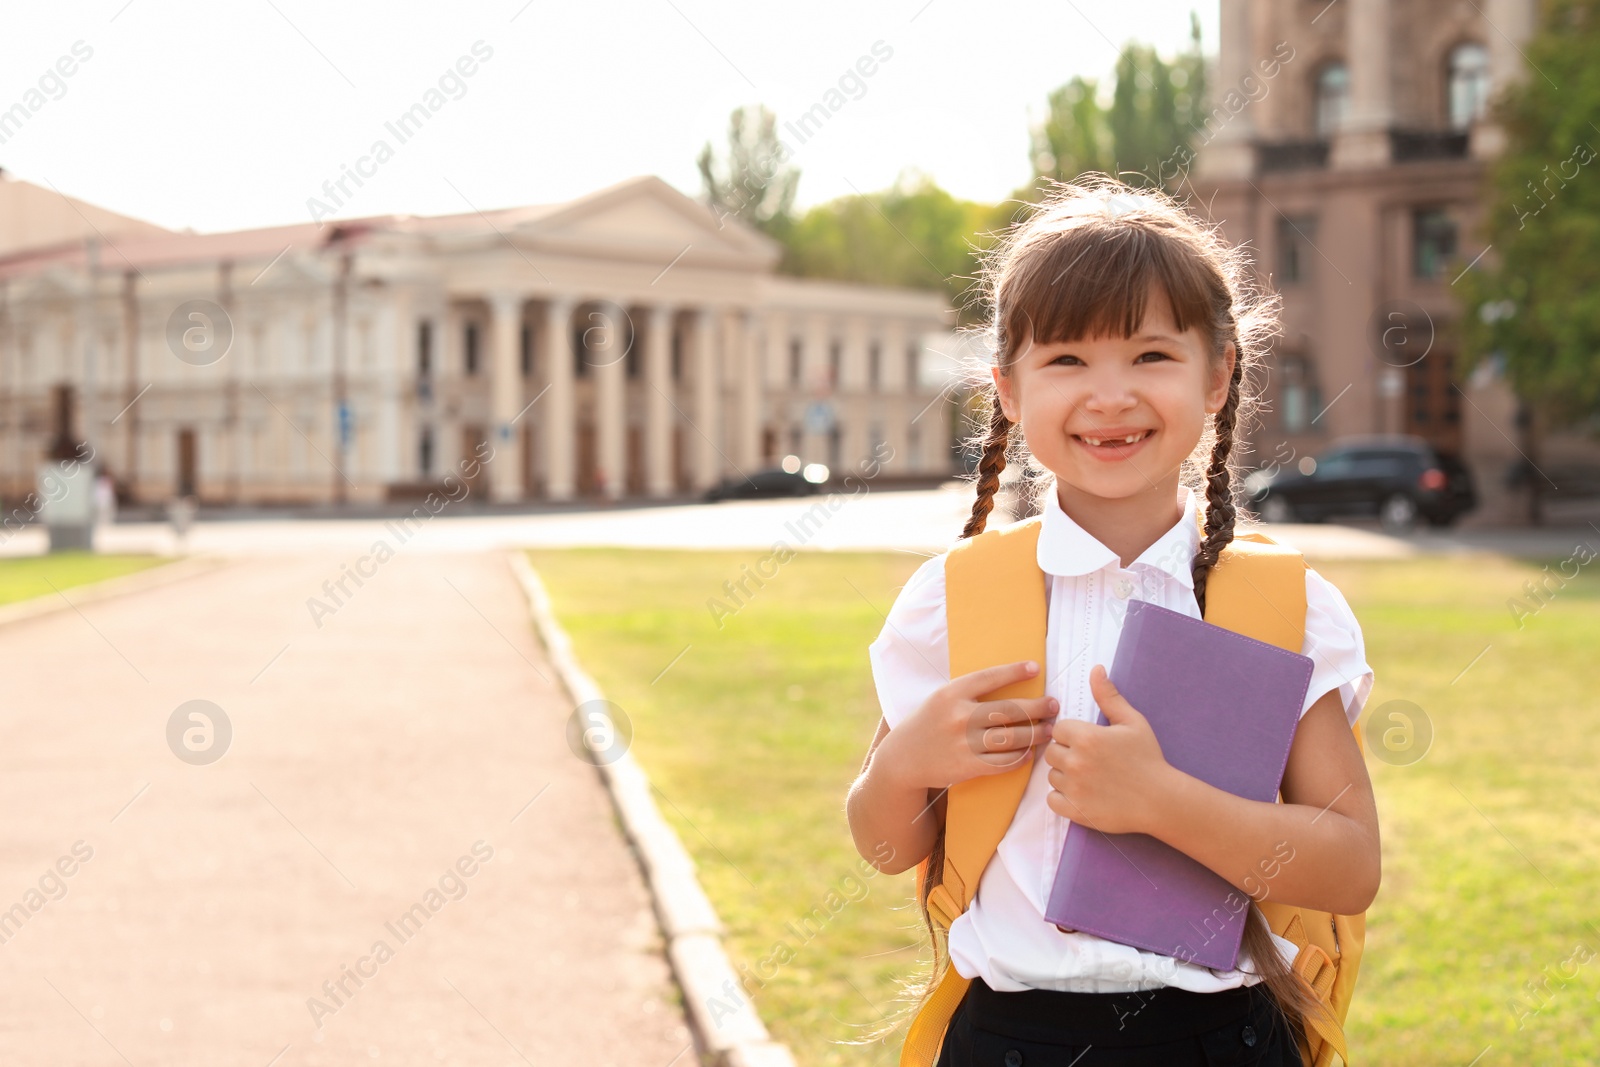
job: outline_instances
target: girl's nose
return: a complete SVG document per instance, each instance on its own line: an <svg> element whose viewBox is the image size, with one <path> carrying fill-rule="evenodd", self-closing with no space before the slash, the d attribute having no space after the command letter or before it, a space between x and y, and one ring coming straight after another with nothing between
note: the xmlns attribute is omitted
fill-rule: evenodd
<svg viewBox="0 0 1600 1067"><path fill-rule="evenodd" d="M1082 404L1086 410L1096 415L1107 414L1120 414L1138 405L1138 398L1129 389L1117 387L1104 387L1093 390Z"/></svg>

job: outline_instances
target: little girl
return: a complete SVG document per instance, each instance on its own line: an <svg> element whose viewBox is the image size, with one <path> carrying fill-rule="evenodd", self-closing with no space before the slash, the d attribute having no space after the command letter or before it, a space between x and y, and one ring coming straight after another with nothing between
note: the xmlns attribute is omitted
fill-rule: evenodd
<svg viewBox="0 0 1600 1067"><path fill-rule="evenodd" d="M993 316L992 413L965 538L983 532L1003 467L1029 455L1055 477L1045 487L1037 559L1047 581L1047 660L949 677L943 556L928 559L905 584L869 654L883 717L847 806L852 833L863 857L894 857L879 868L890 874L909 869L943 846L944 791L954 783L1033 761L1030 783L969 907L948 929L948 963L971 982L945 1034L938 1067L1102 1064L1299 1066L1297 1035L1315 996L1290 969L1296 946L1272 933L1252 903L1236 969L1221 971L1056 926L1043 917L1070 819L1113 833L1144 832L1162 839L1245 891L1274 900L1341 914L1362 914L1376 895L1380 876L1378 825L1371 787L1352 729L1374 682L1360 627L1340 591L1309 567L1303 653L1316 664L1276 804L1244 800L1178 771L1167 762L1150 726L1106 678L1130 598L1203 618L1208 572L1235 531L1232 466L1236 427L1254 406L1247 380L1276 324L1274 303L1246 282L1244 259L1165 195L1097 178L1059 186L989 254L982 277ZM1045 697L983 704L979 698L1040 668L1047 671ZM925 896L918 902L935 947L933 989L942 967ZM1204 536L1197 529L1198 493L1205 493ZM1012 721L992 723L997 707Z"/></svg>

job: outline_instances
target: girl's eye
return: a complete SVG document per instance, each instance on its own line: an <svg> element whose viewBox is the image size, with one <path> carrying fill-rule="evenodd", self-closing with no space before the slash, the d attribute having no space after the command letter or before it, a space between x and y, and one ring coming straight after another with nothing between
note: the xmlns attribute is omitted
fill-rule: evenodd
<svg viewBox="0 0 1600 1067"><path fill-rule="evenodd" d="M1135 362L1143 360L1145 356L1154 356L1160 359L1172 359L1167 353L1157 350L1150 350L1140 355ZM1068 354L1063 354L1050 361L1052 365L1061 364L1063 360L1073 360L1079 362L1078 357Z"/></svg>

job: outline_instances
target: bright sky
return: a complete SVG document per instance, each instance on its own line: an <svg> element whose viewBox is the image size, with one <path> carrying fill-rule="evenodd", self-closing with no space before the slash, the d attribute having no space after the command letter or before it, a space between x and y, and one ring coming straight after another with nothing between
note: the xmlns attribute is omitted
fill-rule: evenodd
<svg viewBox="0 0 1600 1067"><path fill-rule="evenodd" d="M1029 178L1028 126L1042 115L1046 93L1077 73L1105 78L1123 41L1141 39L1169 54L1187 45L1189 10L1199 10L1205 51L1216 51L1216 0L1146 0L1142 2L897 0L875 4L829 0L784 5L682 0L313 3L309 0L97 0L86 4L9 3L0 42L0 112L20 103L33 112L20 129L0 129L0 166L16 176L169 227L212 231L308 221L308 200L385 140L393 158L361 164L369 173L335 215L440 214L570 199L634 175L653 172L692 196L701 190L694 160L705 141L725 144L728 112L742 104L764 103L791 123L844 81L844 104L806 140L784 133L802 171L800 205L887 187L908 167L924 171L958 196L995 201ZM441 86L428 122L404 143L384 126ZM877 46L879 60L868 77L846 75Z"/></svg>

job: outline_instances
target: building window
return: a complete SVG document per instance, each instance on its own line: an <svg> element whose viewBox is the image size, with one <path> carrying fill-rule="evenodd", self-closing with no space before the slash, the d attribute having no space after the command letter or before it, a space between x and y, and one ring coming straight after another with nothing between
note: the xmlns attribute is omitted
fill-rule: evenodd
<svg viewBox="0 0 1600 1067"><path fill-rule="evenodd" d="M1316 75L1314 126L1316 135L1320 139L1326 139L1332 136L1344 122L1347 113L1349 96L1349 76L1347 67L1340 61L1325 64Z"/></svg>
<svg viewBox="0 0 1600 1067"><path fill-rule="evenodd" d="M428 320L422 320L418 323L417 338L417 372L419 377L426 378L431 374L432 356L432 323Z"/></svg>
<svg viewBox="0 0 1600 1067"><path fill-rule="evenodd" d="M463 342L464 373L469 376L475 375L478 371L478 330L476 322L467 322L464 327Z"/></svg>
<svg viewBox="0 0 1600 1067"><path fill-rule="evenodd" d="M1312 257L1315 253L1314 246L1317 218L1313 215L1280 216L1278 222L1278 280L1281 285L1309 281Z"/></svg>
<svg viewBox="0 0 1600 1067"><path fill-rule="evenodd" d="M426 478L432 475L434 456L434 438L432 426L423 426L420 432L418 443L418 467L421 477Z"/></svg>
<svg viewBox="0 0 1600 1067"><path fill-rule="evenodd" d="M802 357L802 342L798 339L791 339L789 350L789 381L791 385L798 387L801 383Z"/></svg>
<svg viewBox="0 0 1600 1067"><path fill-rule="evenodd" d="M913 342L906 347L906 384L908 391L915 392L921 388L920 371L920 362L921 348L919 343Z"/></svg>
<svg viewBox="0 0 1600 1067"><path fill-rule="evenodd" d="M880 387L881 373L881 352L879 343L875 341L870 344L868 355L868 389L876 392Z"/></svg>
<svg viewBox="0 0 1600 1067"><path fill-rule="evenodd" d="M1440 276L1457 251L1457 227L1445 209L1435 207L1416 210L1413 215L1413 274L1418 279L1432 279Z"/></svg>
<svg viewBox="0 0 1600 1067"><path fill-rule="evenodd" d="M523 323L520 328L519 346L520 374L524 377L531 377L533 373L533 333L531 325Z"/></svg>
<svg viewBox="0 0 1600 1067"><path fill-rule="evenodd" d="M1450 128L1464 131L1475 121L1484 117L1491 86L1488 51L1483 45L1473 42L1457 45L1449 54L1447 91Z"/></svg>
<svg viewBox="0 0 1600 1067"><path fill-rule="evenodd" d="M1311 361L1305 356L1292 354L1284 357L1282 365L1283 382L1281 419L1283 432L1298 433L1311 429L1311 421L1321 413L1321 395Z"/></svg>
<svg viewBox="0 0 1600 1067"><path fill-rule="evenodd" d="M683 345L682 330L674 323L670 330L670 353L671 377L674 382L682 381Z"/></svg>

